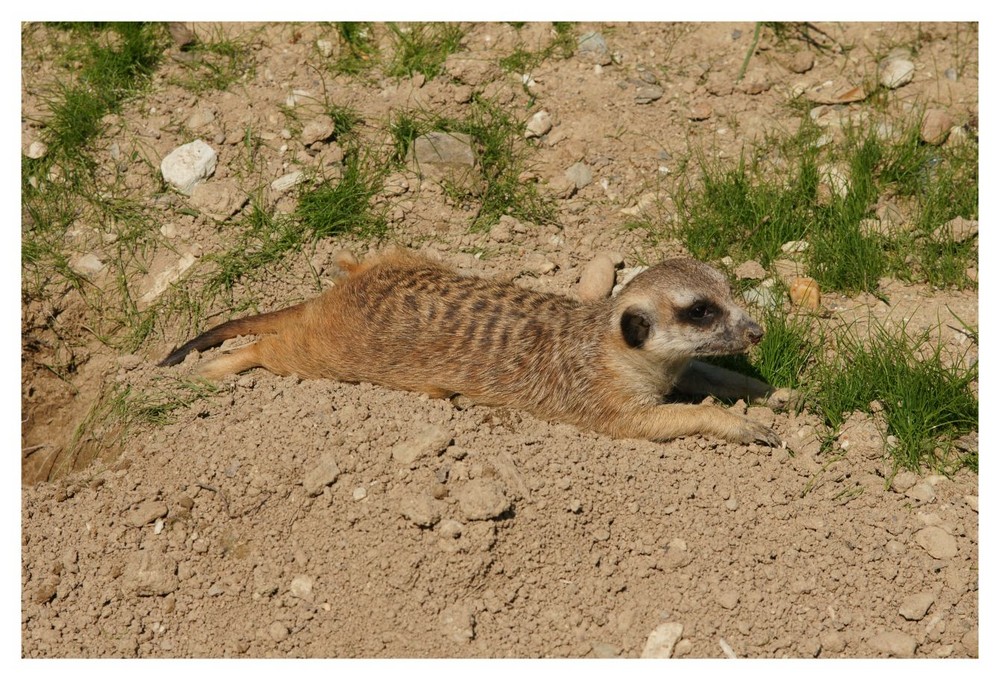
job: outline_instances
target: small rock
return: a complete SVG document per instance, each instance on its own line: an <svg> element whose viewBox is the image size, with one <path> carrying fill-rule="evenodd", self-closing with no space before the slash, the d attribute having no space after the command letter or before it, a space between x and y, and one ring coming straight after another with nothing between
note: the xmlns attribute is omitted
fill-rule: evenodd
<svg viewBox="0 0 1000 680"><path fill-rule="evenodd" d="M781 251L786 254L794 254L806 252L809 249L810 245L807 241L801 240L790 241L782 244Z"/></svg>
<svg viewBox="0 0 1000 680"><path fill-rule="evenodd" d="M304 173L301 171L295 171L284 175L274 180L270 185L272 190L278 193L282 193L300 183L304 178Z"/></svg>
<svg viewBox="0 0 1000 680"><path fill-rule="evenodd" d="M914 485L904 493L906 496L922 504L931 503L935 500L936 496L934 489L931 485L925 482L922 482Z"/></svg>
<svg viewBox="0 0 1000 680"><path fill-rule="evenodd" d="M182 194L190 195L197 184L214 173L217 161L217 153L203 141L199 139L176 148L161 161L161 173L165 181L172 185Z"/></svg>
<svg viewBox="0 0 1000 680"><path fill-rule="evenodd" d="M873 637L870 641L871 646L880 652L889 656L899 658L910 658L914 655L917 643L916 639L909 635L899 631L885 631Z"/></svg>
<svg viewBox="0 0 1000 680"><path fill-rule="evenodd" d="M121 589L126 594L134 594L140 596L163 596L175 591L179 586L176 560L161 553L148 549L143 549L128 559L120 577Z"/></svg>
<svg viewBox="0 0 1000 680"><path fill-rule="evenodd" d="M540 137L548 133L553 127L551 116L547 111L541 110L532 115L527 122L525 126L525 130L524 134L525 138L535 138Z"/></svg>
<svg viewBox="0 0 1000 680"><path fill-rule="evenodd" d="M289 630L282 622L275 621L268 627L268 634L274 642L283 642L289 635Z"/></svg>
<svg viewBox="0 0 1000 680"><path fill-rule="evenodd" d="M961 640L961 642L967 653L970 657L977 658L979 657L978 641L978 626L971 629L964 634Z"/></svg>
<svg viewBox="0 0 1000 680"><path fill-rule="evenodd" d="M712 114L712 109L706 102L697 102L690 107L687 116L689 120L696 121L700 121L708 119Z"/></svg>
<svg viewBox="0 0 1000 680"><path fill-rule="evenodd" d="M946 141L953 125L953 119L946 111L939 109L930 109L924 112L920 129L921 139L928 144L935 145L939 145Z"/></svg>
<svg viewBox="0 0 1000 680"><path fill-rule="evenodd" d="M958 553L957 543L954 538L943 529L936 526L930 526L917 531L914 535L915 541L929 554L936 559L948 559L954 557Z"/></svg>
<svg viewBox="0 0 1000 680"><path fill-rule="evenodd" d="M36 140L31 142L24 154L29 158L34 159L39 159L45 156L48 150L47 145L38 140Z"/></svg>
<svg viewBox="0 0 1000 680"><path fill-rule="evenodd" d="M82 276L90 276L103 270L106 266L94 253L88 253L70 259L69 265L71 270Z"/></svg>
<svg viewBox="0 0 1000 680"><path fill-rule="evenodd" d="M340 474L339 468L335 459L335 454L331 452L326 452L320 459L315 467L304 476L303 483L304 488L309 496L316 496L322 493L324 488L334 483Z"/></svg>
<svg viewBox="0 0 1000 680"><path fill-rule="evenodd" d="M458 521L451 519L446 519L441 521L438 527L438 532L443 538L456 539L462 535L463 525Z"/></svg>
<svg viewBox="0 0 1000 680"><path fill-rule="evenodd" d="M407 519L420 527L433 527L441 518L442 503L425 494L410 494L402 498L400 502L400 512Z"/></svg>
<svg viewBox="0 0 1000 680"><path fill-rule="evenodd" d="M316 42L316 46L319 53L325 58L331 57L333 53L333 42L325 39L318 39Z"/></svg>
<svg viewBox="0 0 1000 680"><path fill-rule="evenodd" d="M792 72L800 74L805 73L812 69L814 64L814 55L808 50L799 50L794 54L789 62L788 67Z"/></svg>
<svg viewBox="0 0 1000 680"><path fill-rule="evenodd" d="M902 493L914 486L917 482L918 478L916 474L910 471L902 470L895 474L889 488L891 488L898 493Z"/></svg>
<svg viewBox="0 0 1000 680"><path fill-rule="evenodd" d="M391 452L393 460L397 463L408 466L421 458L440 455L446 449L453 439L453 433L443 426L436 424L430 424L422 428L411 437L395 444L392 448Z"/></svg>
<svg viewBox="0 0 1000 680"><path fill-rule="evenodd" d="M862 101L868 96L863 88L843 81L828 81L809 89L805 93L806 99L817 104L844 104Z"/></svg>
<svg viewBox="0 0 1000 680"><path fill-rule="evenodd" d="M296 575L292 580L290 585L289 592L294 596L300 599L311 601L314 581L310 576L304 575Z"/></svg>
<svg viewBox="0 0 1000 680"><path fill-rule="evenodd" d="M169 288L171 284L175 282L194 264L197 259L191 252L182 254L176 263L166 267L154 275L149 288L140 298L140 302L145 305L150 303Z"/></svg>
<svg viewBox="0 0 1000 680"><path fill-rule="evenodd" d="M814 279L807 277L796 277L791 282L789 286L789 298L794 306L810 311L816 311L820 309L820 291L818 283Z"/></svg>
<svg viewBox="0 0 1000 680"><path fill-rule="evenodd" d="M908 620L915 621L921 620L927 613L929 609L935 600L935 594L932 592L923 592L909 596L903 600L899 610L899 614Z"/></svg>
<svg viewBox="0 0 1000 680"><path fill-rule="evenodd" d="M215 120L215 113L209 109L200 109L188 117L185 124L190 130L197 130L210 124Z"/></svg>
<svg viewBox="0 0 1000 680"><path fill-rule="evenodd" d="M166 516L168 512L168 508L166 504L161 501L144 501L135 508L130 511L126 517L126 522L133 527L141 527L151 523L158 519Z"/></svg>
<svg viewBox="0 0 1000 680"><path fill-rule="evenodd" d="M574 184L577 190L582 189L590 184L593 180L593 173L589 166L582 162L577 162L568 168L565 173L565 177Z"/></svg>
<svg viewBox="0 0 1000 680"><path fill-rule="evenodd" d="M610 65L613 61L611 53L604 38L600 33L594 32L589 32L580 36L578 40L578 45L577 54L579 58L587 62L602 66Z"/></svg>
<svg viewBox="0 0 1000 680"><path fill-rule="evenodd" d="M354 489L352 493L352 498L356 501L362 500L367 497L368 494L366 489L362 485Z"/></svg>
<svg viewBox="0 0 1000 680"><path fill-rule="evenodd" d="M767 276L766 270L757 261L751 260L743 263L734 269L734 273L738 279L761 280Z"/></svg>
<svg viewBox="0 0 1000 680"><path fill-rule="evenodd" d="M675 622L669 622L658 625L649 635L640 656L642 658L671 658L676 643L683 634L683 624Z"/></svg>
<svg viewBox="0 0 1000 680"><path fill-rule="evenodd" d="M660 99L664 93L663 89L659 85L649 84L645 84L637 87L635 94L634 99L637 104L647 104Z"/></svg>
<svg viewBox="0 0 1000 680"><path fill-rule="evenodd" d="M935 229L932 235L939 241L949 240L956 243L961 243L966 241L978 234L978 220L971 220L961 217L956 217Z"/></svg>
<svg viewBox="0 0 1000 680"><path fill-rule="evenodd" d="M467 483L455 493L460 508L466 520L486 520L498 517L504 513L510 508L511 504L505 493L503 486L496 479L476 479Z"/></svg>
<svg viewBox="0 0 1000 680"><path fill-rule="evenodd" d="M420 174L422 178L437 181L445 180L474 193L480 179L474 171L477 162L471 136L466 133L434 131L418 137L414 142L408 154L407 160L412 169Z"/></svg>
<svg viewBox="0 0 1000 680"><path fill-rule="evenodd" d="M300 137L301 141L305 146L309 146L314 143L324 141L332 137L335 131L335 124L332 118L326 115L321 115L309 121L303 128Z"/></svg>
<svg viewBox="0 0 1000 680"><path fill-rule="evenodd" d="M879 65L878 72L879 82L885 87L891 89L895 89L904 85L912 81L914 75L915 67L913 63L907 59L895 58L885 60Z"/></svg>
<svg viewBox="0 0 1000 680"><path fill-rule="evenodd" d="M621 656L621 648L611 643L603 642L593 644L591 652L595 658L617 658Z"/></svg>
<svg viewBox="0 0 1000 680"><path fill-rule="evenodd" d="M248 196L242 192L235 180L225 180L201 183L195 186L191 193L191 204L201 212L218 221L224 221L239 211L248 200Z"/></svg>
<svg viewBox="0 0 1000 680"><path fill-rule="evenodd" d="M820 642L823 649L831 653L836 654L843 652L846 647L846 642L842 634L836 631L829 631L820 635Z"/></svg>
<svg viewBox="0 0 1000 680"><path fill-rule="evenodd" d="M457 643L463 643L473 639L475 635L475 609L471 604L463 603L454 603L445 607L440 616L440 624L442 633L449 639Z"/></svg>
<svg viewBox="0 0 1000 680"><path fill-rule="evenodd" d="M739 592L732 590L717 592L716 599L717 603L725 609L730 610L734 609L738 604L740 599Z"/></svg>
<svg viewBox="0 0 1000 680"><path fill-rule="evenodd" d="M783 296L781 292L775 287L773 279L766 279L758 285L743 291L742 296L747 303L763 309L769 309L778 307L781 303Z"/></svg>
<svg viewBox="0 0 1000 680"><path fill-rule="evenodd" d="M612 260L607 254L598 254L583 268L577 288L578 297L583 301L595 301L609 297L614 286L615 274L615 268Z"/></svg>

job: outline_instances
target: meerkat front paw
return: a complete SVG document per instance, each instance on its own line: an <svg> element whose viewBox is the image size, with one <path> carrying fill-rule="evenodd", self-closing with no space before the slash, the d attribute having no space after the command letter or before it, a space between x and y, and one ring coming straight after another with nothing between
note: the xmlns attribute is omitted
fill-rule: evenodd
<svg viewBox="0 0 1000 680"><path fill-rule="evenodd" d="M781 438L775 431L770 428L752 420L744 417L736 431L732 440L742 444L758 443L777 448L782 446L783 443Z"/></svg>

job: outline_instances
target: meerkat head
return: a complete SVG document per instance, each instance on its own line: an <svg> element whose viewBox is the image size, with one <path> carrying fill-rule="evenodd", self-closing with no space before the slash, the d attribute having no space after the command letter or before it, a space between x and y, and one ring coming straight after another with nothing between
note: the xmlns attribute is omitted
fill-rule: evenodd
<svg viewBox="0 0 1000 680"><path fill-rule="evenodd" d="M664 261L636 276L621 292L615 302L615 320L625 345L663 361L671 361L694 357L742 353L762 339L763 331L733 299L728 281L721 273L708 265L691 259L678 258Z"/></svg>

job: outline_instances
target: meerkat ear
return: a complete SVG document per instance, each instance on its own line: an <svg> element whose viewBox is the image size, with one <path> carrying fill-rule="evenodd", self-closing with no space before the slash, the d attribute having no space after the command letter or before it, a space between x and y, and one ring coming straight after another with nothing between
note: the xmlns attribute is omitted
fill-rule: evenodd
<svg viewBox="0 0 1000 680"><path fill-rule="evenodd" d="M626 309L623 313L620 322L623 338L628 346L634 348L639 348L645 343L651 331L652 322L648 314L643 310L634 306Z"/></svg>

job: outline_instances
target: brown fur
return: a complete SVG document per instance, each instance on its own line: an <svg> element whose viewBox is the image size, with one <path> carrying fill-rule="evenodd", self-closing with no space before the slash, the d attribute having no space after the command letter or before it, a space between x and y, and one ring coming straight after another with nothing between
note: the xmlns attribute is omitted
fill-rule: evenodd
<svg viewBox="0 0 1000 680"><path fill-rule="evenodd" d="M617 297L583 303L567 297L530 291L508 283L463 276L437 263L407 251L392 251L359 264L350 256L339 257L346 275L320 297L285 310L229 322L210 330L172 353L161 365L178 364L190 349L204 350L238 334L260 334L258 341L208 361L197 372L212 379L260 365L276 374L372 383L444 397L461 394L478 403L523 409L545 419L558 420L614 436L665 440L684 435L708 434L743 443L781 444L774 431L718 405L663 403L663 398L676 387L695 394L706 387L724 397L753 396L768 386L728 371L688 363L695 356L739 353L760 340L763 331L733 301L724 277L706 264L687 259L668 260L637 276Z"/></svg>

